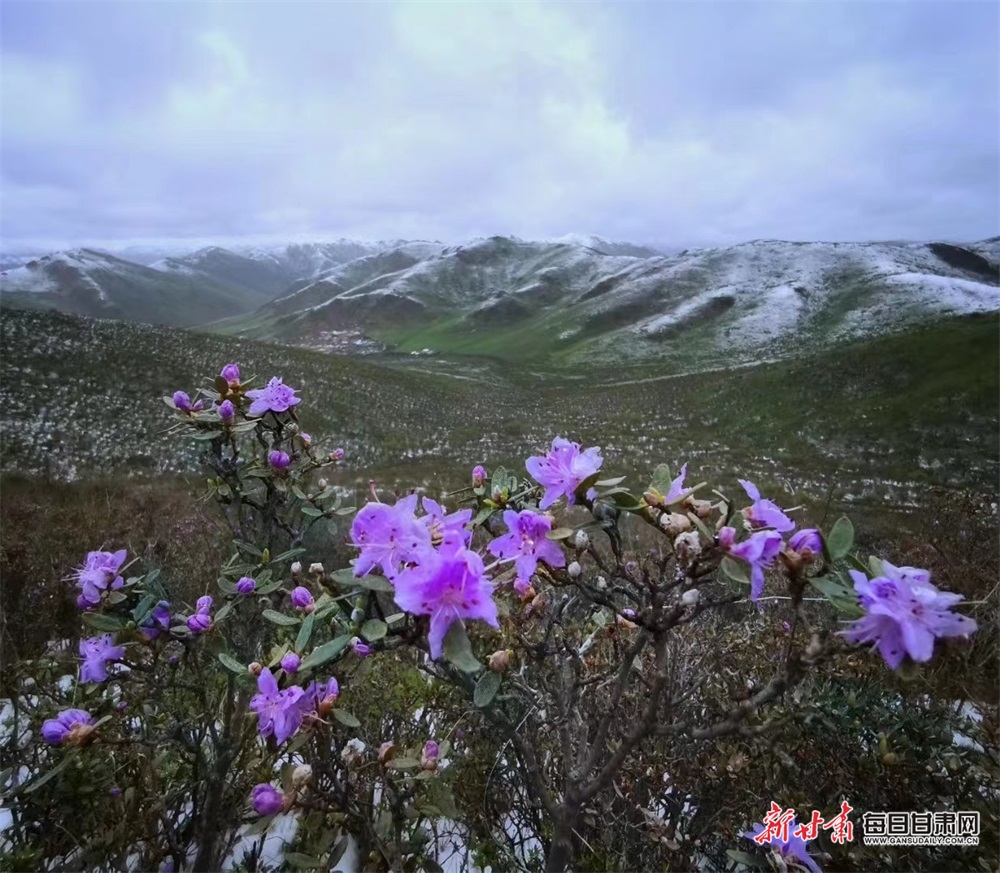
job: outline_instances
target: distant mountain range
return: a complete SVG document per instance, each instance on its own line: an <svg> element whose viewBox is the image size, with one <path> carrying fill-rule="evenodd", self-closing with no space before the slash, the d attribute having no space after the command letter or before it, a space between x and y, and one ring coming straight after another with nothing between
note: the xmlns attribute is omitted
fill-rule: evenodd
<svg viewBox="0 0 1000 873"><path fill-rule="evenodd" d="M150 249L132 253L147 265L90 248L47 255L0 274L0 305L181 326L202 326L217 332L319 348L330 348L332 336L358 336L404 352L425 350L562 364L666 362L674 369L696 369L791 355L805 344L815 348L866 335L887 333L944 315L1000 310L1000 237L963 245L944 242L812 243L760 240L733 246L687 250L669 255L647 248L585 235L537 242L497 236L456 246L422 241L306 243L269 246L206 247L187 254L167 254Z"/></svg>

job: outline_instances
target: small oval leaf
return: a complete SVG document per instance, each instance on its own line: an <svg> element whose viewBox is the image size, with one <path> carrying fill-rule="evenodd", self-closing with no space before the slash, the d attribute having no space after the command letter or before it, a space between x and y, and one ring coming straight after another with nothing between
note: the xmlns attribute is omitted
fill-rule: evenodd
<svg viewBox="0 0 1000 873"><path fill-rule="evenodd" d="M499 674L488 670L479 680L475 686L473 699L476 706L482 708L486 707L491 703L498 691L501 683L501 678Z"/></svg>

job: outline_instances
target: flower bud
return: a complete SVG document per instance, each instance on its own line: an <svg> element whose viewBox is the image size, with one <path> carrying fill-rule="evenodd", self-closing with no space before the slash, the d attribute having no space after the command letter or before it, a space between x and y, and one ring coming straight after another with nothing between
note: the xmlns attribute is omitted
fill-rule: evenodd
<svg viewBox="0 0 1000 873"><path fill-rule="evenodd" d="M371 652L371 648L357 637L352 640L351 645L356 655L360 658L367 657Z"/></svg>
<svg viewBox="0 0 1000 873"><path fill-rule="evenodd" d="M352 610L351 617L351 621L357 624L359 624L363 622L365 618L365 611L357 607Z"/></svg>
<svg viewBox="0 0 1000 873"><path fill-rule="evenodd" d="M473 487L478 488L482 487L487 477L487 473L485 469L482 465L477 465L472 472Z"/></svg>
<svg viewBox="0 0 1000 873"><path fill-rule="evenodd" d="M606 578L602 575L598 575L596 579L596 587L600 590L605 590L607 587L607 582Z"/></svg>
<svg viewBox="0 0 1000 873"><path fill-rule="evenodd" d="M237 387L240 383L240 369L238 364L234 363L231 363L224 366L220 375L226 380L230 387Z"/></svg>
<svg viewBox="0 0 1000 873"><path fill-rule="evenodd" d="M363 760L365 748L365 744L360 740L355 738L348 741L341 753L341 758L349 768L354 767Z"/></svg>
<svg viewBox="0 0 1000 873"><path fill-rule="evenodd" d="M421 766L424 770L436 770L439 762L439 746L434 740L428 740L423 747L420 760Z"/></svg>
<svg viewBox="0 0 1000 873"><path fill-rule="evenodd" d="M263 669L263 665L259 662L255 661L248 665L248 671L255 676L259 676Z"/></svg>
<svg viewBox="0 0 1000 873"><path fill-rule="evenodd" d="M661 516L660 525L670 536L674 537L691 529L692 525L691 520L685 515L678 513L670 513Z"/></svg>
<svg viewBox="0 0 1000 873"><path fill-rule="evenodd" d="M388 741L380 745L378 753L378 762L384 766L391 761L395 754L396 746L394 742Z"/></svg>
<svg viewBox="0 0 1000 873"><path fill-rule="evenodd" d="M488 662L489 669L494 672L499 673L505 672L509 666L513 652L509 650L499 650L490 655Z"/></svg>
<svg viewBox="0 0 1000 873"><path fill-rule="evenodd" d="M305 448L311 447L312 443L312 439L310 434L303 432L298 435L303 444Z"/></svg>
<svg viewBox="0 0 1000 873"><path fill-rule="evenodd" d="M256 590L256 581L250 577L243 577L236 583L236 592L242 595L250 595Z"/></svg>
<svg viewBox="0 0 1000 873"><path fill-rule="evenodd" d="M172 399L175 406L178 410L186 413L190 413L192 408L191 402L188 394L183 391L176 391L173 395Z"/></svg>
<svg viewBox="0 0 1000 873"><path fill-rule="evenodd" d="M291 574L294 576L301 574L302 570L302 564L297 561L292 563L290 570Z"/></svg>
<svg viewBox="0 0 1000 873"><path fill-rule="evenodd" d="M578 561L573 561L568 565L567 570L568 575L572 578L578 578L582 574L582 570L581 566Z"/></svg>
<svg viewBox="0 0 1000 873"><path fill-rule="evenodd" d="M272 450L268 455L268 462L273 471L277 473L284 473L290 465L291 459L287 453L279 450Z"/></svg>
<svg viewBox="0 0 1000 873"><path fill-rule="evenodd" d="M682 505L691 511L700 519L706 519L711 513L712 509L712 505L711 501L699 499L688 496L684 501Z"/></svg>
<svg viewBox="0 0 1000 873"><path fill-rule="evenodd" d="M309 565L308 572L311 574L319 575L323 575L325 571L324 564L316 562Z"/></svg>
<svg viewBox="0 0 1000 873"><path fill-rule="evenodd" d="M682 605L687 606L694 606L699 602L700 596L700 590L696 589L691 589L684 592L681 598Z"/></svg>
<svg viewBox="0 0 1000 873"><path fill-rule="evenodd" d="M255 786L252 792L251 799L254 810L261 816L268 816L275 815L283 809L285 801L285 796L269 784L262 783Z"/></svg>
<svg viewBox="0 0 1000 873"><path fill-rule="evenodd" d="M338 461L342 459L345 455L345 450L342 448L338 448L331 452L329 456L331 461Z"/></svg>
<svg viewBox="0 0 1000 873"><path fill-rule="evenodd" d="M574 547L578 550L583 550L587 548L590 542L589 535L582 529L576 531L574 538Z"/></svg>
<svg viewBox="0 0 1000 873"><path fill-rule="evenodd" d="M193 634L201 634L206 632L212 627L212 620L210 615L204 612L198 612L187 619L186 624L189 630Z"/></svg>
<svg viewBox="0 0 1000 873"><path fill-rule="evenodd" d="M234 420L235 414L235 409L233 403L227 399L219 406L218 411L220 418L224 423L229 424Z"/></svg>
<svg viewBox="0 0 1000 873"><path fill-rule="evenodd" d="M285 672L291 674L297 672L301 661L300 657L295 652L288 652L281 658L280 665Z"/></svg>
<svg viewBox="0 0 1000 873"><path fill-rule="evenodd" d="M798 553L805 563L811 563L817 556L822 554L823 544L822 537L819 531L815 529L804 529L795 533L788 541L788 548Z"/></svg>
<svg viewBox="0 0 1000 873"><path fill-rule="evenodd" d="M320 478L317 483L317 485L321 490L325 490L328 486L328 480L324 478Z"/></svg>
<svg viewBox="0 0 1000 873"><path fill-rule="evenodd" d="M291 781L293 788L300 789L306 786L311 780L313 775L313 771L311 766L307 764L301 764L295 768L292 774Z"/></svg>
<svg viewBox="0 0 1000 873"><path fill-rule="evenodd" d="M702 549L700 539L698 533L694 531L688 531L677 536L674 541L674 549L679 559L682 563L689 564L701 553Z"/></svg>
<svg viewBox="0 0 1000 873"><path fill-rule="evenodd" d="M290 597L293 606L301 611L312 612L315 608L315 604L313 596L309 590L301 585L292 590Z"/></svg>

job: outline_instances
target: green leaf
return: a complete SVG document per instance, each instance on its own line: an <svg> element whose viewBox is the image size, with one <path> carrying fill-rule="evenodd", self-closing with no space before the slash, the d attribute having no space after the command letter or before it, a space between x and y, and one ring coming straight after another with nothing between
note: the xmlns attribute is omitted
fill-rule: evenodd
<svg viewBox="0 0 1000 873"><path fill-rule="evenodd" d="M332 712L333 717L346 726L352 728L359 728L361 725L360 721L351 713L345 710L339 709L333 709Z"/></svg>
<svg viewBox="0 0 1000 873"><path fill-rule="evenodd" d="M868 565L872 576L876 577L884 575L884 568L882 560L876 556L872 555L869 559Z"/></svg>
<svg viewBox="0 0 1000 873"><path fill-rule="evenodd" d="M217 430L210 431L187 435L192 439L200 441L208 441L217 439L222 436L222 432Z"/></svg>
<svg viewBox="0 0 1000 873"><path fill-rule="evenodd" d="M460 670L471 673L482 669L483 665L477 660L473 654L470 642L463 624L459 621L453 621L450 626L445 636L443 644L443 653L447 660Z"/></svg>
<svg viewBox="0 0 1000 873"><path fill-rule="evenodd" d="M496 510L491 506L486 506L479 511L479 512L472 521L472 526L474 527L479 526L485 522L493 513Z"/></svg>
<svg viewBox="0 0 1000 873"><path fill-rule="evenodd" d="M132 611L132 618L137 624L141 624L150 616L158 598L150 593L143 597Z"/></svg>
<svg viewBox="0 0 1000 873"><path fill-rule="evenodd" d="M145 577L145 582L147 586L152 585L155 583L161 574L161 570L158 568L151 570Z"/></svg>
<svg viewBox="0 0 1000 873"><path fill-rule="evenodd" d="M301 547L299 548L294 548L280 554L272 559L271 563L276 563L288 560L291 560L305 554L307 550Z"/></svg>
<svg viewBox="0 0 1000 873"><path fill-rule="evenodd" d="M352 638L348 635L343 635L327 642L316 648L302 660L299 667L300 671L316 668L328 662L340 654L347 646Z"/></svg>
<svg viewBox="0 0 1000 873"><path fill-rule="evenodd" d="M98 631L107 632L119 631L125 626L121 619L100 613L83 613L83 621L91 627Z"/></svg>
<svg viewBox="0 0 1000 873"><path fill-rule="evenodd" d="M720 561L719 566L728 577L743 584L750 584L750 580L745 565L727 556Z"/></svg>
<svg viewBox="0 0 1000 873"><path fill-rule="evenodd" d="M354 588L391 593L395 591L391 583L383 577L369 575L362 577L355 577L351 569L345 569L334 572L329 579L336 585L340 587Z"/></svg>
<svg viewBox="0 0 1000 873"><path fill-rule="evenodd" d="M547 539L552 540L562 540L567 539L574 535L575 532L573 528L565 527L561 527L549 531L546 535Z"/></svg>
<svg viewBox="0 0 1000 873"><path fill-rule="evenodd" d="M108 597L108 601L109 605L116 605L127 600L128 595L121 591L112 591Z"/></svg>
<svg viewBox="0 0 1000 873"><path fill-rule="evenodd" d="M476 706L482 708L486 707L491 703L500 687L501 682L501 678L499 674L491 671L487 671L481 677L475 686L473 699Z"/></svg>
<svg viewBox="0 0 1000 873"><path fill-rule="evenodd" d="M397 769L402 770L417 769L421 767L419 759L404 757L394 757L388 764L388 769Z"/></svg>
<svg viewBox="0 0 1000 873"><path fill-rule="evenodd" d="M229 670L238 675L245 675L249 672L247 666L241 663L228 653L222 652L217 655L219 661Z"/></svg>
<svg viewBox="0 0 1000 873"><path fill-rule="evenodd" d="M301 653L307 646L312 635L316 620L316 612L314 611L305 618L295 640L294 648L297 653Z"/></svg>
<svg viewBox="0 0 1000 873"><path fill-rule="evenodd" d="M635 511L643 508L643 502L625 489L616 488L599 496L604 497L610 497L618 507L626 511Z"/></svg>
<svg viewBox="0 0 1000 873"><path fill-rule="evenodd" d="M672 479L668 465L664 464L660 464L654 470L650 486L650 490L654 489L665 495L669 492Z"/></svg>
<svg viewBox="0 0 1000 873"><path fill-rule="evenodd" d="M733 849L727 849L726 853L729 858L738 864L754 869L762 869L764 866L760 859L748 853Z"/></svg>
<svg viewBox="0 0 1000 873"><path fill-rule="evenodd" d="M342 507L335 510L335 514L339 516L346 516L352 514L357 511L357 507Z"/></svg>
<svg viewBox="0 0 1000 873"><path fill-rule="evenodd" d="M856 617L864 615L864 611L859 606L856 593L851 586L844 581L839 575L835 576L824 575L812 577L809 582L815 589L825 596L838 611Z"/></svg>
<svg viewBox="0 0 1000 873"><path fill-rule="evenodd" d="M301 869L313 869L326 866L325 862L316 857L299 852L290 852L283 855L284 859L294 867Z"/></svg>
<svg viewBox="0 0 1000 873"><path fill-rule="evenodd" d="M628 477L624 476L620 476L609 479L597 481L594 487L601 488L610 488L621 484Z"/></svg>
<svg viewBox="0 0 1000 873"><path fill-rule="evenodd" d="M745 529L745 519L742 511L737 511L732 514L728 523L728 526L733 527L738 533L742 533Z"/></svg>
<svg viewBox="0 0 1000 873"><path fill-rule="evenodd" d="M261 550L254 544L237 540L233 540L232 542L238 549L256 557L260 557L262 554Z"/></svg>
<svg viewBox="0 0 1000 873"><path fill-rule="evenodd" d="M298 498L303 501L308 501L309 499L307 496L298 485L292 485L292 491L294 495Z"/></svg>
<svg viewBox="0 0 1000 873"><path fill-rule="evenodd" d="M386 623L375 618L364 623L361 627L360 632L362 637L369 641L375 641L381 639L386 636L388 628Z"/></svg>
<svg viewBox="0 0 1000 873"><path fill-rule="evenodd" d="M302 513L310 517L322 517L325 513L311 505L301 506Z"/></svg>
<svg viewBox="0 0 1000 873"><path fill-rule="evenodd" d="M219 609L214 618L215 622L221 622L231 613L234 608L236 602L234 599L227 602Z"/></svg>
<svg viewBox="0 0 1000 873"><path fill-rule="evenodd" d="M296 626L300 624L300 619L276 611L272 609L265 609L262 613L263 617L273 623L282 626Z"/></svg>
<svg viewBox="0 0 1000 873"><path fill-rule="evenodd" d="M258 578L258 586L256 590L256 594L263 595L271 594L282 586L283 581L280 577L265 583L262 578Z"/></svg>
<svg viewBox="0 0 1000 873"><path fill-rule="evenodd" d="M826 543L832 559L836 561L846 557L853 546L854 538L854 531L852 523L846 516L842 516L835 524L826 538Z"/></svg>

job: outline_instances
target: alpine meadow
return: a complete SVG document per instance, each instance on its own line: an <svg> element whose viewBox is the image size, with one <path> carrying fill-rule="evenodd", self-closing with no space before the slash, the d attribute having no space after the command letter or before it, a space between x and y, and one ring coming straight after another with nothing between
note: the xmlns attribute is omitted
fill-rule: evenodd
<svg viewBox="0 0 1000 873"><path fill-rule="evenodd" d="M13 871L439 873L694 871L698 873L990 873L1000 855L1000 145L1000 85L981 72L1000 63L1000 11L988 4L704 4L487 2L82 4L0 4L0 190L0 869Z"/></svg>

